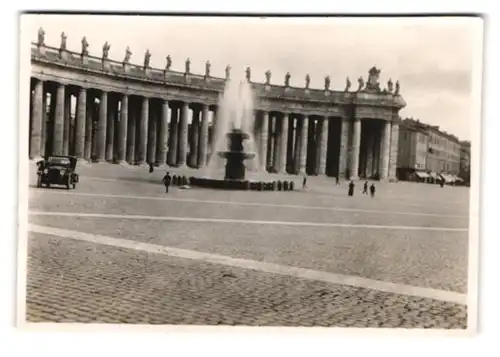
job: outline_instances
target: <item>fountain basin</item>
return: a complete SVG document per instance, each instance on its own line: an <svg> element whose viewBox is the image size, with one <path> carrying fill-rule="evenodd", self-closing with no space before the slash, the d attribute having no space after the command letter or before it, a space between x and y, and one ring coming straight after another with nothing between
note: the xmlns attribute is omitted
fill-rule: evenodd
<svg viewBox="0 0 500 357"><path fill-rule="evenodd" d="M205 178L192 176L190 177L173 175L172 180L172 184L181 186L184 185L188 185L194 187L207 188L212 189L254 191L292 191L295 189L295 185L293 181L283 180L264 181L254 180L235 180L211 178Z"/></svg>

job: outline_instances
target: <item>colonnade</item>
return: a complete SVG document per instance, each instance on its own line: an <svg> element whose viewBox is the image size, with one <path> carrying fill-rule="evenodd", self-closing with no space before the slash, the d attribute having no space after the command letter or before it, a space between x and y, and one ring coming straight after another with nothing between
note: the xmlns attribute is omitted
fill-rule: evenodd
<svg viewBox="0 0 500 357"><path fill-rule="evenodd" d="M213 135L217 120L217 107L201 103L192 103L89 89L52 82L46 82L33 78L31 82L30 135L29 148L30 158L37 158L48 154L59 155L73 155L86 161L137 164L149 163L179 167L202 168L206 166L212 151ZM260 170L279 173L339 176L344 177L370 176L378 175L381 179L389 177L391 142L396 124L381 120L319 116L315 115L307 116L291 112L266 111L256 110L254 127L255 149L258 153ZM71 115L72 96L76 105L75 116Z"/></svg>

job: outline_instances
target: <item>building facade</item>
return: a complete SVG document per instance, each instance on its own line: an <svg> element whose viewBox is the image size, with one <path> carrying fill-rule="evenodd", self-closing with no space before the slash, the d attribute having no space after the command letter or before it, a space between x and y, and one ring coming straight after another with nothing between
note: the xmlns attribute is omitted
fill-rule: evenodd
<svg viewBox="0 0 500 357"><path fill-rule="evenodd" d="M212 151L211 133L217 126L218 100L227 82L231 80L231 68L227 65L225 78L211 77L209 61L204 75L191 74L189 58L185 63L185 72L172 71L170 56L164 69L150 68L151 53L147 50L142 66L130 63L131 51L127 48L123 61L108 59L109 45L105 42L101 57L89 56L87 39L82 39L81 53L69 51L66 47L66 36L62 34L60 48L45 46L45 33L40 28L37 43L32 43L31 57L30 159L52 154L70 154L84 160L134 164L153 163L159 165L199 168L206 166ZM351 178L377 176L382 179L395 178L399 130L399 110L406 105L399 93L399 83L387 82L387 88L381 89L378 81L380 72L374 67L369 72L368 80L359 77L357 89L352 90L349 78L343 91L330 90L330 78L326 76L324 89L309 89L310 77L306 76L304 88L290 87L290 74L286 75L284 85L270 84L271 72L267 71L265 84L252 81L250 67L246 71L246 79L251 85L256 97L254 114L256 146L261 170L280 173L339 176ZM71 102L76 102L75 116L71 114Z"/></svg>
<svg viewBox="0 0 500 357"><path fill-rule="evenodd" d="M401 121L400 125L399 138L397 172L398 179L404 180L408 180L411 174L417 171L425 171L427 168L427 156L429 141L429 137L426 126L419 122L407 119Z"/></svg>
<svg viewBox="0 0 500 357"><path fill-rule="evenodd" d="M471 169L470 167L471 145L470 141L461 141L460 144L461 144L460 153L460 165L459 176L463 179L465 183L470 184L470 173Z"/></svg>
<svg viewBox="0 0 500 357"><path fill-rule="evenodd" d="M434 174L444 174L454 176L458 176L460 170L461 154L462 146L458 138L439 129L439 127L426 124L414 119L405 119L401 121L399 138L398 161L398 166L397 170L399 179L406 179L409 173L417 171L424 171Z"/></svg>
<svg viewBox="0 0 500 357"><path fill-rule="evenodd" d="M458 138L452 135L442 131L440 131L438 126L429 126L429 141L427 163L427 170L439 173L443 172L444 173L454 175L458 175L460 167L460 142Z"/></svg>

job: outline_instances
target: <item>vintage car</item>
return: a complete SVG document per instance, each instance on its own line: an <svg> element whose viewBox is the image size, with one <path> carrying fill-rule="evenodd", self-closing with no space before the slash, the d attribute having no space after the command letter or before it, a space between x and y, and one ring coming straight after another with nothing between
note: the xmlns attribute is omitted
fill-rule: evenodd
<svg viewBox="0 0 500 357"><path fill-rule="evenodd" d="M71 187L76 188L76 185L79 181L79 177L75 170L77 161L76 157L68 156L60 156L55 155L46 157L44 160L37 162L38 169L37 174L38 175L37 182L37 187L41 187L45 184L48 188L51 185L65 185L68 190Z"/></svg>

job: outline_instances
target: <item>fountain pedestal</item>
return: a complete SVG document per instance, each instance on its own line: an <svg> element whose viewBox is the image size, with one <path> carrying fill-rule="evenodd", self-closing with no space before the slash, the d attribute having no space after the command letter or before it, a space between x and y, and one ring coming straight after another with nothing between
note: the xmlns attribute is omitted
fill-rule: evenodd
<svg viewBox="0 0 500 357"><path fill-rule="evenodd" d="M245 180L245 173L246 169L243 161L254 157L256 153L247 153L243 152L243 140L249 138L249 134L239 129L234 129L226 134L229 142L228 151L220 152L217 154L221 157L226 159L225 172L225 180L237 180L241 181Z"/></svg>

